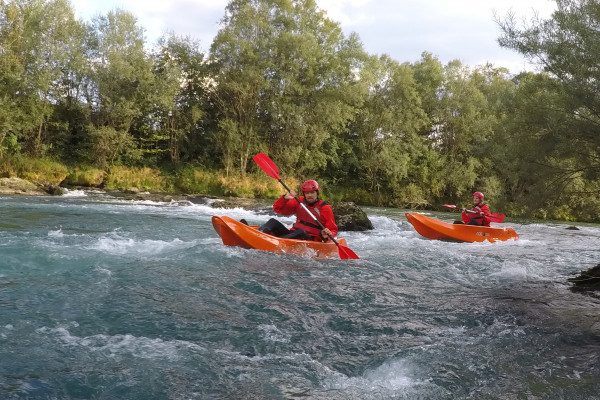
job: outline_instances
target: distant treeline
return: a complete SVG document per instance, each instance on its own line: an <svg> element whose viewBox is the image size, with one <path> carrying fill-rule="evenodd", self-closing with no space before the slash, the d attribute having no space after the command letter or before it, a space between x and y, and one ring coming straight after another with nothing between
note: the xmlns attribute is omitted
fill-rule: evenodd
<svg viewBox="0 0 600 400"><path fill-rule="evenodd" d="M416 62L399 62L386 55L368 55L357 34L343 35L340 24L327 18L313 0L231 0L225 10L220 32L205 52L193 38L167 34L153 47L145 43L143 29L132 14L118 9L87 22L77 20L68 0L0 0L0 161L21 157L56 160L71 166L90 166L104 171L116 167L148 167L172 172L192 168L235 178L259 173L251 158L256 152L266 152L289 177L318 179L329 192L361 204L433 209L444 203L469 204L472 190L484 191L494 211L538 217L600 221L600 38L597 31L600 6L597 1L557 0L558 9L549 20L533 20L520 29L510 15L498 20L499 44L519 52L540 65L542 72L511 75L507 69L489 64L472 68L456 60L444 65L428 51Z"/></svg>

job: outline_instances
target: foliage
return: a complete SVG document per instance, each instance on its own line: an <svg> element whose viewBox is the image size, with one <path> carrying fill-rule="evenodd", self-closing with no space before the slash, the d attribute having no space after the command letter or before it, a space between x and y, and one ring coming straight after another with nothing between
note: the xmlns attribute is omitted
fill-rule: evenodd
<svg viewBox="0 0 600 400"><path fill-rule="evenodd" d="M75 169L69 172L68 176L66 177L65 182L68 185L78 186L93 187L98 187L102 185L106 174L104 170L92 167L75 167Z"/></svg>
<svg viewBox="0 0 600 400"><path fill-rule="evenodd" d="M27 156L13 156L9 157L5 156L0 158L0 175L7 177L17 177L38 183L58 185L65 179L68 173L68 168L62 163L46 158L31 158Z"/></svg>
<svg viewBox="0 0 600 400"><path fill-rule="evenodd" d="M190 165L188 165L178 169L175 173L175 187L183 192L188 193L204 194L223 195L220 183L219 174L212 171L202 170L195 168Z"/></svg>
<svg viewBox="0 0 600 400"><path fill-rule="evenodd" d="M107 189L117 189L122 190L132 188L136 188L145 190L160 191L168 192L173 190L173 185L171 180L166 177L158 170L146 167L140 168L134 168L122 166L112 166L108 172L104 180L104 187Z"/></svg>
<svg viewBox="0 0 600 400"><path fill-rule="evenodd" d="M557 0L558 10L547 20L533 19L528 26L519 29L514 14L498 21L501 31L500 44L538 62L543 71L510 75L506 69L488 64L472 68L454 60L445 65L426 51L416 63L400 62L385 55L367 55L357 34L344 35L339 24L329 19L313 0L229 0L219 31L207 53L191 38L167 34L148 52L142 30L133 14L117 9L86 22L77 20L68 0L0 0L0 174L56 183L67 177L69 184L104 185L108 188L138 187L146 190L276 198L284 191L277 181L266 176L251 160L258 151L271 155L292 188L308 177L320 180L325 198L396 207L436 208L442 203L468 203L473 190L483 191L494 210L516 215L600 221L600 101L598 5L595 1Z"/></svg>
<svg viewBox="0 0 600 400"><path fill-rule="evenodd" d="M597 195L597 191L589 190L600 177L600 117L598 113L600 102L598 95L600 82L598 68L600 61L598 28L600 18L598 2L583 0L557 0L557 9L549 20L533 19L528 26L520 29L513 15L508 15L505 20L499 21L503 34L500 40L500 45L517 50L529 59L534 60L544 69L544 74L525 77L527 87L536 97L527 101L527 108L519 120L521 126L526 126L529 133L537 136L535 152L529 152L525 157L532 163L536 163L542 174L535 183L559 182L558 186L546 191L554 200L565 199L564 195L576 189L579 180L587 182L577 190L580 196Z"/></svg>

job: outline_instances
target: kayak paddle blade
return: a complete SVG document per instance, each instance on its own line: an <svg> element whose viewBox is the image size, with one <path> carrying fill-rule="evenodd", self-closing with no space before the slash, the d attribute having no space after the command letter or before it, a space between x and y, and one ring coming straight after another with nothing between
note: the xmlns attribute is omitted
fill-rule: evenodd
<svg viewBox="0 0 600 400"><path fill-rule="evenodd" d="M278 168L274 162L264 153L258 153L252 158L264 172L271 177L280 180Z"/></svg>
<svg viewBox="0 0 600 400"><path fill-rule="evenodd" d="M492 213L492 214L486 217L487 218L491 221L494 222L502 223L504 221L505 217L505 215L504 214Z"/></svg>
<svg viewBox="0 0 600 400"><path fill-rule="evenodd" d="M338 252L341 259L359 259L358 255L348 247L338 244Z"/></svg>
<svg viewBox="0 0 600 400"><path fill-rule="evenodd" d="M448 204L444 204L441 206L453 209L455 209L458 207L455 205Z"/></svg>

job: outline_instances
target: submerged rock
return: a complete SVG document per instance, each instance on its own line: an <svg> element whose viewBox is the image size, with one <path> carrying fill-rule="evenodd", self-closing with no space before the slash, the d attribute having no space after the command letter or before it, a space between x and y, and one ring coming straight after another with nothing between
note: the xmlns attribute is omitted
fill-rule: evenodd
<svg viewBox="0 0 600 400"><path fill-rule="evenodd" d="M600 263L594 267L586 271L582 271L578 277L568 278L568 281L573 283L571 290L576 292L589 291L596 291L600 290Z"/></svg>

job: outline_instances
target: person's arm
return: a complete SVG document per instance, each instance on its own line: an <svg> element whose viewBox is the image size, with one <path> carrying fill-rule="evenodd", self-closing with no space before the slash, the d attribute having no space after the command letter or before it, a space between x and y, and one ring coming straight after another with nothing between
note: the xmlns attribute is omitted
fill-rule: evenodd
<svg viewBox="0 0 600 400"><path fill-rule="evenodd" d="M334 215L332 209L330 205L324 205L320 210L320 216L321 216L320 220L326 229L328 229L332 237L336 236L338 232L338 228L336 224ZM327 235L323 236L324 230L321 235L324 241L330 238Z"/></svg>
<svg viewBox="0 0 600 400"><path fill-rule="evenodd" d="M461 218L462 216L463 223L467 224L470 220L471 219L471 215L468 213L467 212L466 208L463 208L462 211Z"/></svg>
<svg viewBox="0 0 600 400"><path fill-rule="evenodd" d="M481 211L480 215L481 215L483 222L484 226L490 226L490 222L492 222L486 217L492 214L491 213L489 208L487 205L483 205L480 209Z"/></svg>
<svg viewBox="0 0 600 400"><path fill-rule="evenodd" d="M298 202L295 199L295 194L289 198L292 193L293 192L289 192L277 199L273 205L273 208L275 212L281 215L292 215L296 213L299 206ZM302 201L302 198L299 199Z"/></svg>
<svg viewBox="0 0 600 400"><path fill-rule="evenodd" d="M488 205L483 205L481 208L481 212L482 212L484 216L488 216L491 215L490 209L489 209Z"/></svg>

